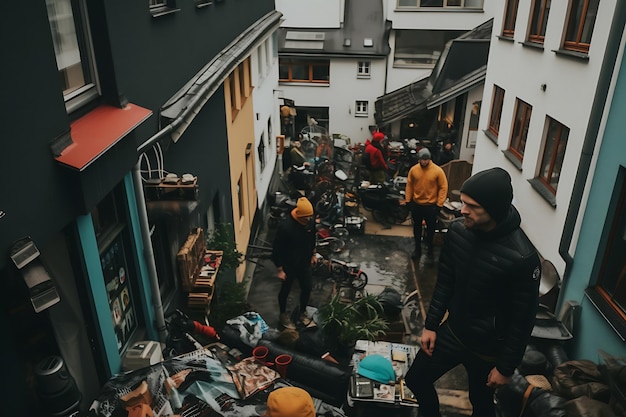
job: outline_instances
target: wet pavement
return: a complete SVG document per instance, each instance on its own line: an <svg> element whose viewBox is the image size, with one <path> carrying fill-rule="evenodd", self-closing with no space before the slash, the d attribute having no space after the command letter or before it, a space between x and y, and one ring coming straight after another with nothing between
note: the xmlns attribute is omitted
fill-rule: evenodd
<svg viewBox="0 0 626 417"><path fill-rule="evenodd" d="M437 270L437 263L440 247L435 245L434 257L427 257L425 249L420 260L413 261L410 256L414 249L411 222L386 228L374 222L370 213L362 211L367 220L364 234L352 234L347 237L345 250L333 257L359 264L361 268L368 276L368 284L365 290L369 293L378 294L388 286L396 290L405 298L413 292L414 307L410 314L405 314L406 319L391 323L388 340L416 345L423 326L423 317L433 293ZM277 297L280 287L280 282L276 277L276 268L269 259L258 258L248 265L248 277L249 287L248 302L264 319L270 327L278 328L278 306ZM467 395L467 383L465 371L460 367L453 370L440 379L436 385L439 393L443 415L449 417L454 417L470 415L471 411ZM331 298L333 290L333 280L315 276L313 290L309 304L314 307L320 306ZM262 225L253 244L261 246L269 246L275 230ZM296 282L288 299L288 311L297 306L299 290ZM390 416L399 415L388 409L383 413Z"/></svg>

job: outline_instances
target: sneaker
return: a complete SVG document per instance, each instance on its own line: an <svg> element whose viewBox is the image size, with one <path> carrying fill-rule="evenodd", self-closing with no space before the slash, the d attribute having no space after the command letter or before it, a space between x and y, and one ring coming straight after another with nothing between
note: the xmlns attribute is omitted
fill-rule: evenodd
<svg viewBox="0 0 626 417"><path fill-rule="evenodd" d="M283 328L288 329L296 329L296 327L294 323L290 320L289 315L288 313L281 313L279 318L280 324Z"/></svg>
<svg viewBox="0 0 626 417"><path fill-rule="evenodd" d="M300 314L299 320L304 326L308 326L311 322L311 319L307 316L306 312L304 312Z"/></svg>

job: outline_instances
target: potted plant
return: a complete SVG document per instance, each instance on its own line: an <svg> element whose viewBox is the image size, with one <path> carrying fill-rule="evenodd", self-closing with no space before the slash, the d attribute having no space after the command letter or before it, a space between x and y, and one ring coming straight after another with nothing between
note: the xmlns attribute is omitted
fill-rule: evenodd
<svg viewBox="0 0 626 417"><path fill-rule="evenodd" d="M366 295L349 303L343 302L340 295L336 293L328 304L323 305L318 309L318 313L323 331L327 341L336 341L338 345L347 348L353 347L357 340L368 340L373 341L384 335L389 327L387 320L383 317L383 307L375 295Z"/></svg>

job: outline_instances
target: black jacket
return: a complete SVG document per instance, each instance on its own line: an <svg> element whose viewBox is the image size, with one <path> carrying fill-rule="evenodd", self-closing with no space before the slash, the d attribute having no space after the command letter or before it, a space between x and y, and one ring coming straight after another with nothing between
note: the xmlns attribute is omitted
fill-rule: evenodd
<svg viewBox="0 0 626 417"><path fill-rule="evenodd" d="M474 232L465 228L462 218L453 222L449 228L441 253L437 281L425 325L427 329L436 331L447 309L449 313L447 321L456 337L471 351L477 354L494 358L499 372L509 377L520 362L534 325L538 301L539 279L541 274L539 257L534 247L520 228L520 215L512 205L508 215L490 232Z"/></svg>
<svg viewBox="0 0 626 417"><path fill-rule="evenodd" d="M272 260L277 267L283 267L286 271L305 268L310 266L311 259L314 253L315 245L315 229L312 224L304 226L299 223L289 214L287 218L278 227L273 243Z"/></svg>

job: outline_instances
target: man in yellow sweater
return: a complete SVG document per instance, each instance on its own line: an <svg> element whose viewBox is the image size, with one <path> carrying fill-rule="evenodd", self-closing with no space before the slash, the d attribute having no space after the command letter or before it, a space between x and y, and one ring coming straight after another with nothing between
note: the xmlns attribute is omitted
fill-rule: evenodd
<svg viewBox="0 0 626 417"><path fill-rule="evenodd" d="M436 218L447 197L448 187L447 177L442 169L431 161L431 152L426 148L421 148L418 153L419 163L413 166L408 173L406 188L406 200L405 204L409 204L412 217L415 243L415 250L412 255L412 259L419 259L421 255L422 221L426 222L426 235L424 240L427 246L429 256L433 256L433 241L435 230Z"/></svg>

